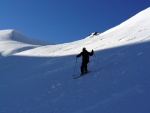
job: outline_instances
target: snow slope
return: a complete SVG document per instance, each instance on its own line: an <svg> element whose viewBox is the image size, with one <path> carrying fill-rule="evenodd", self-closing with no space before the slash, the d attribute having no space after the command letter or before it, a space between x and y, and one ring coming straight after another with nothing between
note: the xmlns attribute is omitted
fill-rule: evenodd
<svg viewBox="0 0 150 113"><path fill-rule="evenodd" d="M29 38L24 35L18 31L14 30L0 30L0 54L3 56L9 56L15 53L16 53L26 50L34 48L38 46L42 46L45 45L50 44L50 43L39 41L35 39Z"/></svg>
<svg viewBox="0 0 150 113"><path fill-rule="evenodd" d="M69 55L76 54L81 51L81 50L85 45L87 49L101 50L110 48L115 47L127 45L131 44L140 43L149 40L150 19L150 13L149 15L150 10L149 7L148 9L141 12L116 27L109 30L97 36L93 36L93 37L90 36L85 38L85 39L77 41L71 43L55 45L56 46L50 45L42 47L36 48L33 50L26 51L19 54L17 55L36 56L56 56Z"/></svg>
<svg viewBox="0 0 150 113"><path fill-rule="evenodd" d="M87 37L85 39L69 43L54 45L48 45L39 47L29 50L20 52L0 60L0 98L0 113L149 113L150 111L149 104L150 106L150 71L149 69L150 65L149 61L150 55L149 51L150 49L150 8L148 8L119 25L97 36ZM90 57L90 62L88 67L91 72L84 76L78 79L72 79L73 75L79 75L80 71L81 58L77 59L77 63L75 55L79 53L82 49L82 47L86 47L90 52L93 48L95 52L94 56Z"/></svg>

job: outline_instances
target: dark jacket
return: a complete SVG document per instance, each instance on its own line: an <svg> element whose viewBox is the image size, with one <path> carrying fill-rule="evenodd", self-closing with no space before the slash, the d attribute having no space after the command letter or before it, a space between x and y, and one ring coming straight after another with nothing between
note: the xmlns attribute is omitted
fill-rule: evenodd
<svg viewBox="0 0 150 113"><path fill-rule="evenodd" d="M82 62L87 62L88 64L89 60L89 56L92 56L94 54L93 50L90 52L86 51L88 50L83 50L81 53L76 56L77 58L81 56L82 56Z"/></svg>

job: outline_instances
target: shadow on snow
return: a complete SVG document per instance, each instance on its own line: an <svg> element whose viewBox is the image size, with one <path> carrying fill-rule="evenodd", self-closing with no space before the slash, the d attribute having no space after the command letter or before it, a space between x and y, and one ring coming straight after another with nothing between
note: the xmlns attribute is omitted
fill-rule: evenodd
<svg viewBox="0 0 150 113"><path fill-rule="evenodd" d="M93 112L112 113L143 113L150 112L149 106L150 102L149 98L150 92L149 88L150 86L150 68L149 70L150 65L149 61L150 55L149 51L150 49L150 42L146 42L140 44L123 46L121 47L113 48L95 52L95 56L91 57L90 62L88 68L93 71L81 79L77 80L72 79L75 63L75 55L70 56L56 57L36 57L14 56L9 57L0 59L0 88L1 92L0 97L0 112L3 113L13 112L20 113L18 112L25 113L64 113L89 113ZM76 74L80 72L81 57L77 63Z"/></svg>

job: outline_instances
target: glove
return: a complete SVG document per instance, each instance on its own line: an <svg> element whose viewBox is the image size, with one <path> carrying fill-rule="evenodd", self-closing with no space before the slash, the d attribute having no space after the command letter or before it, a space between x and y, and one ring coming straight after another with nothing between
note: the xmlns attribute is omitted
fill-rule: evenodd
<svg viewBox="0 0 150 113"><path fill-rule="evenodd" d="M91 53L94 54L94 53L93 49Z"/></svg>

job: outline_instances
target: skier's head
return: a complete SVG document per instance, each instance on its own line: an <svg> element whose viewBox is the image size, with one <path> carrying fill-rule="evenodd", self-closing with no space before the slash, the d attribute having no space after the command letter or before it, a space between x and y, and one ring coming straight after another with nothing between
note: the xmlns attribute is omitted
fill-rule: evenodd
<svg viewBox="0 0 150 113"><path fill-rule="evenodd" d="M87 51L85 47L81 50L84 51L82 52Z"/></svg>

